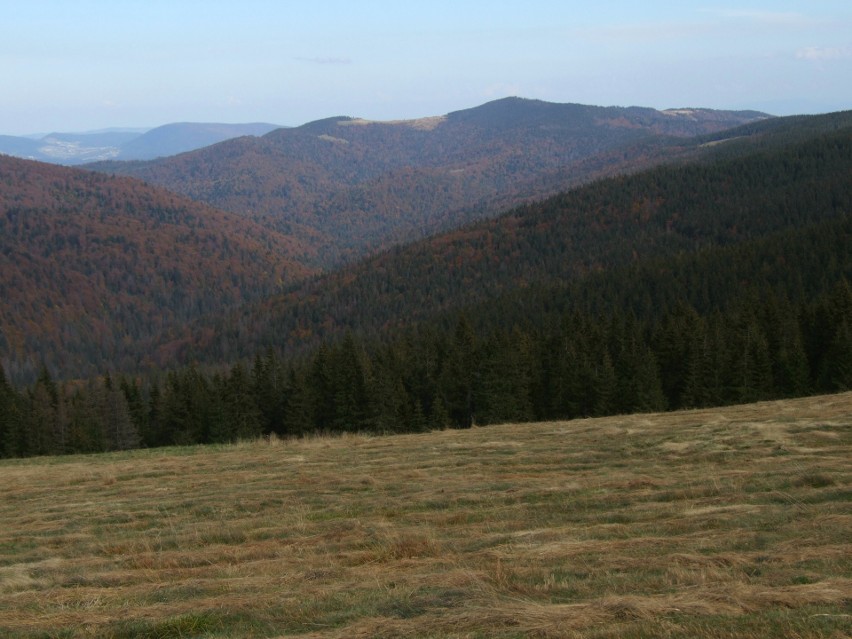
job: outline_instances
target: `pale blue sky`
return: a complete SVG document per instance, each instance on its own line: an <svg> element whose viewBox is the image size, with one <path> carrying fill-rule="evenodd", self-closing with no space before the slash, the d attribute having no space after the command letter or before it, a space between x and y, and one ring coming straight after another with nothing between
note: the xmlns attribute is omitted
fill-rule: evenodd
<svg viewBox="0 0 852 639"><path fill-rule="evenodd" d="M233 0L0 0L0 134L87 130L118 126L153 126L177 121L266 122L293 125L338 114L377 119L398 119L442 114L511 95L561 102L665 108L687 106L764 110L775 114L814 113L852 108L852 1L712 0L700 1L472 1L392 2Z"/></svg>

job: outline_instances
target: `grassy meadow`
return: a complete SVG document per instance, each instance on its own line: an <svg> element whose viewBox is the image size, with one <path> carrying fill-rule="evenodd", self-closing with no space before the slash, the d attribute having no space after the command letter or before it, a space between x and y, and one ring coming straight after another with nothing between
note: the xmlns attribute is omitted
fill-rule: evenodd
<svg viewBox="0 0 852 639"><path fill-rule="evenodd" d="M852 631L852 393L689 412L639 415L382 437L350 436L250 442L229 446L162 449L92 456L0 461L0 636L15 639L42 637L437 637L454 638L587 637L848 637Z"/></svg>

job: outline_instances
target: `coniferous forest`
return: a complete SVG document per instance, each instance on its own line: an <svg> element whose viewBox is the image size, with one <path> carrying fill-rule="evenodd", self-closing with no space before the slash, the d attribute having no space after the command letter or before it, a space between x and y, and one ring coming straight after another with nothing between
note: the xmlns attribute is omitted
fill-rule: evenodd
<svg viewBox="0 0 852 639"><path fill-rule="evenodd" d="M34 384L20 392L0 377L0 451L6 456L93 452L137 447L227 442L267 435L298 436L318 431L390 433L494 423L548 420L732 404L852 389L852 289L844 278L814 299L793 301L784 293L747 288L726 307L702 313L686 301L663 307L653 316L642 317L631 311L591 312L587 310L548 313L506 326L486 307L404 330L387 342L364 341L349 333L333 343L323 343L309 355L287 360L270 350L247 362L216 372L190 366L153 377L109 376L83 383L57 383L45 369ZM535 295L501 299L505 306L529 309ZM826 224L824 232L852 238L852 224ZM607 304L586 290L585 308ZM606 280L591 285L606 291Z"/></svg>
<svg viewBox="0 0 852 639"><path fill-rule="evenodd" d="M848 390L852 381L852 128L797 136L788 146L678 166L667 166L630 176L604 180L509 212L499 218L383 253L340 271L296 285L277 297L212 319L200 319L144 347L171 357L135 370L120 358L97 378L70 378L43 364L35 380L22 386L0 368L0 457L82 453L144 447L225 442L261 437L349 431L391 433L711 406Z"/></svg>

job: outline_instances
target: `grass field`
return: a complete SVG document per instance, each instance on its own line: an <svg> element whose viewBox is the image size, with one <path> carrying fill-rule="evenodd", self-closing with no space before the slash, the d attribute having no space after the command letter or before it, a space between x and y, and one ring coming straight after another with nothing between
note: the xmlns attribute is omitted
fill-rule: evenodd
<svg viewBox="0 0 852 639"><path fill-rule="evenodd" d="M0 636L5 637L402 637L848 637L852 621L852 393L700 411L481 428L387 437L351 436L112 454L0 462Z"/></svg>

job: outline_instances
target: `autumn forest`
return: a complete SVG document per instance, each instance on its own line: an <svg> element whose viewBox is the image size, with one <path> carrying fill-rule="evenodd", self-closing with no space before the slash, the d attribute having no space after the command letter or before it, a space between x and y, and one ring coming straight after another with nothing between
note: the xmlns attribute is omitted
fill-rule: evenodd
<svg viewBox="0 0 852 639"><path fill-rule="evenodd" d="M755 113L695 112L687 122L649 110L610 112L512 99L415 125L336 120L229 141L169 159L69 168L0 156L0 457L21 457L340 432L393 433L724 405L849 390L852 379L852 113L778 119Z"/></svg>

